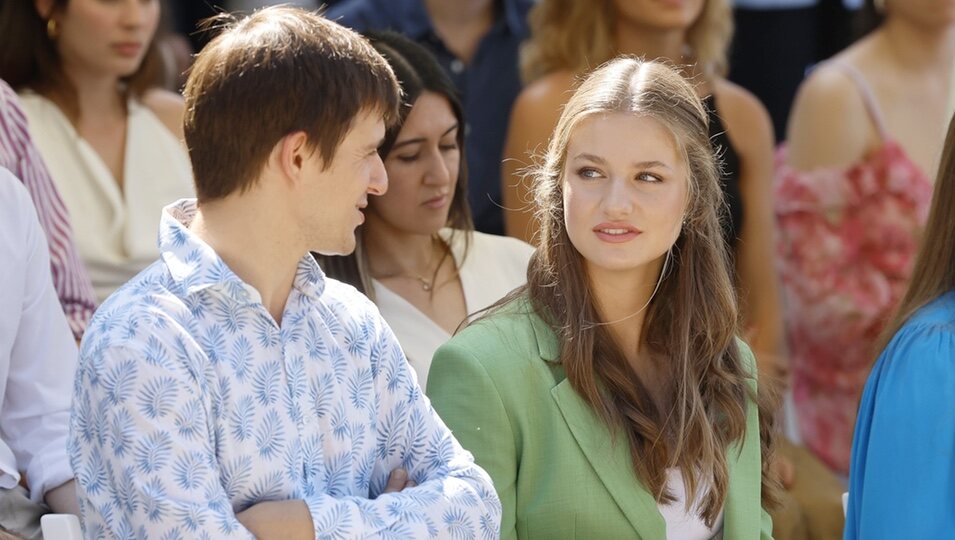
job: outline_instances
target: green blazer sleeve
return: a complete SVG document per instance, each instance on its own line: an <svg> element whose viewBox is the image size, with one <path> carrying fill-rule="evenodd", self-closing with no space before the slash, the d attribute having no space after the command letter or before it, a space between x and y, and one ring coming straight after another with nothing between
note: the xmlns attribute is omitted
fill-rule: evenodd
<svg viewBox="0 0 955 540"><path fill-rule="evenodd" d="M516 438L496 385L482 364L472 354L472 349L452 341L437 350L430 371L427 387L427 391L433 406L464 448L470 451L480 460L479 464L487 471L493 480L502 505L502 515L500 537L504 540L516 540L516 483L518 451L516 447Z"/></svg>
<svg viewBox="0 0 955 540"><path fill-rule="evenodd" d="M748 401L749 411L747 415L747 444L755 444L759 476L758 484L761 488L762 473L761 458L761 441L759 437L759 427L758 408L756 402ZM758 373L756 359L749 346L741 340L737 340L747 369L753 375L749 382L754 396L758 391L757 381ZM761 514L760 525L760 540L772 540L773 526L771 517L767 510L762 507L760 496L760 510Z"/></svg>

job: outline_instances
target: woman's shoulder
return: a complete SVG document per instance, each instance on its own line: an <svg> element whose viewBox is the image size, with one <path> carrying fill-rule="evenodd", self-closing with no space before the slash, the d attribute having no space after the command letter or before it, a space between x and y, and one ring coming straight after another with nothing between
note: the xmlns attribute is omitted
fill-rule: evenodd
<svg viewBox="0 0 955 540"><path fill-rule="evenodd" d="M767 159L771 156L773 137L772 123L768 111L754 94L742 87L726 79L718 78L713 83L716 105L720 117L723 121L728 135L733 144L744 158L762 152Z"/></svg>
<svg viewBox="0 0 955 540"><path fill-rule="evenodd" d="M540 345L554 339L552 331L537 314L526 295L521 295L514 298L471 323L438 349L435 355L436 360L443 354L463 354L482 364L487 368L500 363L511 364L529 359L540 361Z"/></svg>
<svg viewBox="0 0 955 540"><path fill-rule="evenodd" d="M529 114L545 112L552 116L559 114L559 110L570 97L578 79L574 72L567 70L561 70L544 75L526 85L516 99L514 109L516 114Z"/></svg>
<svg viewBox="0 0 955 540"><path fill-rule="evenodd" d="M852 65L851 57L839 56L832 62L819 65L799 87L790 116L787 137L788 156L789 164L799 170L810 170L828 167L846 167L856 162L867 153L874 140L875 132L859 86L839 64Z"/></svg>
<svg viewBox="0 0 955 540"><path fill-rule="evenodd" d="M894 335L881 353L873 376L890 379L909 387L917 381L925 383L946 379L955 379L955 291L950 291L919 309Z"/></svg>
<svg viewBox="0 0 955 540"><path fill-rule="evenodd" d="M163 126L175 135L179 140L184 140L183 123L185 110L183 98L179 94L162 89L156 88L149 90L141 96L140 100L143 105L153 113Z"/></svg>
<svg viewBox="0 0 955 540"><path fill-rule="evenodd" d="M527 260L536 248L522 240L511 237L484 233L477 231L473 231L471 239L473 250L477 253L488 255L498 263L502 257L512 260L516 258L521 259L523 265L526 265Z"/></svg>

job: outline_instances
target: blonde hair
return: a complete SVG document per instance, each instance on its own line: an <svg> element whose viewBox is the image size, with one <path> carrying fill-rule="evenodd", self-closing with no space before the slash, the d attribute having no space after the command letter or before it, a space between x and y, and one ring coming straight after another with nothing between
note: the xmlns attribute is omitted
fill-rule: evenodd
<svg viewBox="0 0 955 540"><path fill-rule="evenodd" d="M617 16L610 0L595 0L591 2L576 0L540 0L530 13L531 38L522 47L520 62L521 73L525 83L529 83L547 74L561 70L583 73L613 58L618 52L614 41L612 20ZM697 65L704 74L723 76L728 72L727 53L733 30L732 13L728 0L706 0L701 13L686 31L686 42Z"/></svg>

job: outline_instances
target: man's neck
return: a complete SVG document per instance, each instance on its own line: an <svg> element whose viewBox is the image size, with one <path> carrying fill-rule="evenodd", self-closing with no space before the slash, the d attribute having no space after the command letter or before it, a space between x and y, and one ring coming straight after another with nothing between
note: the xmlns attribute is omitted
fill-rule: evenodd
<svg viewBox="0 0 955 540"><path fill-rule="evenodd" d="M297 269L298 263L307 250L301 247L281 214L267 205L258 204L262 197L247 193L242 195L232 195L224 199L201 204L189 228L202 240L212 247L218 255L241 280L255 288L260 294L262 303L279 326Z"/></svg>
<svg viewBox="0 0 955 540"><path fill-rule="evenodd" d="M481 39L493 25L495 12L495 0L424 0L425 6L435 31L447 47L454 55L465 63L469 63L475 52Z"/></svg>

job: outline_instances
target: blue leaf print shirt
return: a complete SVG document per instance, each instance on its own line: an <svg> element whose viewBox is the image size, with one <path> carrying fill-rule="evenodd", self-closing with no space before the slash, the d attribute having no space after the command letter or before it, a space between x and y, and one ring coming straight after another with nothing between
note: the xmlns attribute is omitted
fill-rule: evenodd
<svg viewBox="0 0 955 540"><path fill-rule="evenodd" d="M302 499L311 513L316 538L422 538L489 539L498 537L501 507L489 477L458 444L420 390L393 334L368 299L349 286L327 278L309 255L301 259L279 328L261 302L257 291L240 280L213 251L187 228L196 211L195 200L182 200L164 209L160 230L160 259L116 292L99 308L84 338L74 392L69 448L87 538L253 538L234 515L261 501ZM389 473L401 466L418 485L398 493L382 494Z"/></svg>

